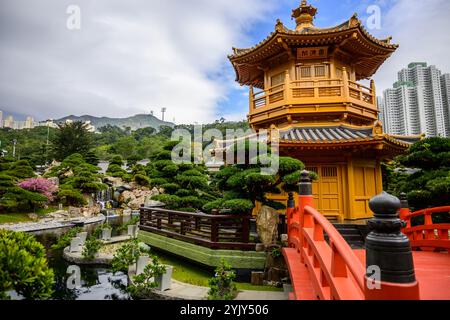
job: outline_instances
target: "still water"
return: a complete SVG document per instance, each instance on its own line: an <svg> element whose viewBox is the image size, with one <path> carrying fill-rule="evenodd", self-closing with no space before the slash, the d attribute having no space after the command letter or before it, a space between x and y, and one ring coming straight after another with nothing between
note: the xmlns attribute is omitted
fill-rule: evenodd
<svg viewBox="0 0 450 320"><path fill-rule="evenodd" d="M68 230L67 228L54 230L31 233L36 236L37 240L45 246L49 265L54 270L55 276L55 291L53 295L53 299L62 300L131 300L130 295L125 291L128 284L127 274L119 273L113 274L107 266L88 266L80 265L81 273L81 288L77 289L68 289L67 284L70 276L67 272L69 266L74 265L65 261L62 256L62 250L53 250L51 246L56 243L61 235ZM117 217L108 219L108 223L113 226L120 225L128 221L131 217ZM84 227L85 231L92 232L98 224Z"/></svg>

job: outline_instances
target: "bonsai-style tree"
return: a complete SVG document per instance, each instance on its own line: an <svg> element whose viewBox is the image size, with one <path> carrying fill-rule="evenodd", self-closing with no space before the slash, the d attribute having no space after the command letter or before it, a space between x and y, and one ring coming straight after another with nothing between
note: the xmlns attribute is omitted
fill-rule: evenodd
<svg viewBox="0 0 450 320"><path fill-rule="evenodd" d="M151 199L165 203L167 208L177 210L194 212L201 209L207 202L217 199L217 196L209 185L209 178L205 166L200 164L184 163L175 164L171 159L173 149L179 142L175 141L171 141L164 146L164 150L155 155L152 160L146 167L146 171L150 179L150 183L152 187L162 188L166 191L164 194L155 196Z"/></svg>
<svg viewBox="0 0 450 320"><path fill-rule="evenodd" d="M91 164L85 162L84 158L81 154L75 153L64 159L59 166L52 168L50 172L45 175L47 177L58 177L60 181L60 190L57 197L66 205L84 205L84 201L83 194L91 194L106 189L106 185L101 182L101 174L97 174L100 168Z"/></svg>
<svg viewBox="0 0 450 320"><path fill-rule="evenodd" d="M288 157L280 157L271 154L250 159L249 152L251 144L247 142L246 147L245 164L228 165L221 168L213 177L213 183L224 195L219 199L208 203L202 208L206 211L210 211L213 209L227 209L234 213L250 213L255 206L257 201L277 209L281 209L285 207L284 205L270 201L266 197L266 193L280 193L282 188L285 191L296 191L298 182L300 181L300 173L304 168L304 164L299 160ZM270 167L273 161L278 164L279 170L266 172L262 169Z"/></svg>
<svg viewBox="0 0 450 320"><path fill-rule="evenodd" d="M54 284L54 272L48 266L44 248L32 235L5 230L0 230L0 299L7 299L7 292L13 290L26 299L47 299L52 296Z"/></svg>
<svg viewBox="0 0 450 320"><path fill-rule="evenodd" d="M446 138L435 137L422 140L412 145L405 155L397 157L395 161L385 166L384 174L388 191L398 196L403 192L407 194L410 206L414 209L417 210L429 207L449 205L450 201L450 139ZM416 172L411 174L406 173L406 168L415 169Z"/></svg>

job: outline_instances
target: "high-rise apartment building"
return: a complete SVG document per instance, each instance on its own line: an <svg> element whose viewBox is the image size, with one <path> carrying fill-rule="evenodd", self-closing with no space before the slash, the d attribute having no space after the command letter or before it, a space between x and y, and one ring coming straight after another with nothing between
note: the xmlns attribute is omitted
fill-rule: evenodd
<svg viewBox="0 0 450 320"><path fill-rule="evenodd" d="M431 137L435 136L450 137L450 107L450 74L441 75L441 71L434 66L427 66L427 63L421 62L409 64L407 68L401 70L398 74L398 80L391 88L384 91L382 103L382 117L385 130L389 134L408 135L426 134Z"/></svg>

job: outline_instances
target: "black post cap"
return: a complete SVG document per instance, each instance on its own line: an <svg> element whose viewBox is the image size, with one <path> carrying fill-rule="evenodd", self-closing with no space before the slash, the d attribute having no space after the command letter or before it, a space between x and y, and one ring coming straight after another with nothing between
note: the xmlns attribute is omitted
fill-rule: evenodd
<svg viewBox="0 0 450 320"><path fill-rule="evenodd" d="M300 181L299 186L299 194L302 195L312 195L312 180L310 176L310 172L306 170L303 170L301 173Z"/></svg>
<svg viewBox="0 0 450 320"><path fill-rule="evenodd" d="M407 199L407 194L403 192L403 193L400 194L401 208L409 208L408 197Z"/></svg>
<svg viewBox="0 0 450 320"><path fill-rule="evenodd" d="M374 197L370 200L369 205L370 209L375 213L375 217L376 216L397 215L397 213L401 206L400 200L398 198L383 191L381 194Z"/></svg>
<svg viewBox="0 0 450 320"><path fill-rule="evenodd" d="M408 237L400 231L407 224L399 218L398 212L401 206L401 202L398 198L387 193L383 192L370 200L369 205L372 211L375 213L374 218L368 221L368 226L371 231L366 239L366 267L375 266L380 267L381 273L381 281L396 283L410 283L415 282L415 274L411 246Z"/></svg>

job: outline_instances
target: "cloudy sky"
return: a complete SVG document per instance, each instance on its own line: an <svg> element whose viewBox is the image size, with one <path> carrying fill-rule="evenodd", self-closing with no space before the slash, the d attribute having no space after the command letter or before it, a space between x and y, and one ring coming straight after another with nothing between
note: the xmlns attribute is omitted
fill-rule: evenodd
<svg viewBox="0 0 450 320"><path fill-rule="evenodd" d="M38 119L56 118L71 114L122 117L153 111L159 116L161 107L168 108L166 119L179 123L208 122L221 117L231 120L244 119L248 109L247 89L236 85L234 72L227 58L233 47L250 47L263 39L273 30L276 19L280 18L288 27L295 28L290 18L291 10L299 4L299 0L56 0L0 0L0 110L9 113L34 116ZM375 78L379 94L396 80L397 71L412 61L426 61L437 66L444 72L450 72L450 36L450 0L310 0L319 10L315 25L327 27L346 21L355 11L366 24L368 6L378 5L381 10L381 28L369 31L382 39L390 35L401 47L379 71ZM66 11L71 4L80 7L80 30L67 28L67 22L74 22Z"/></svg>

